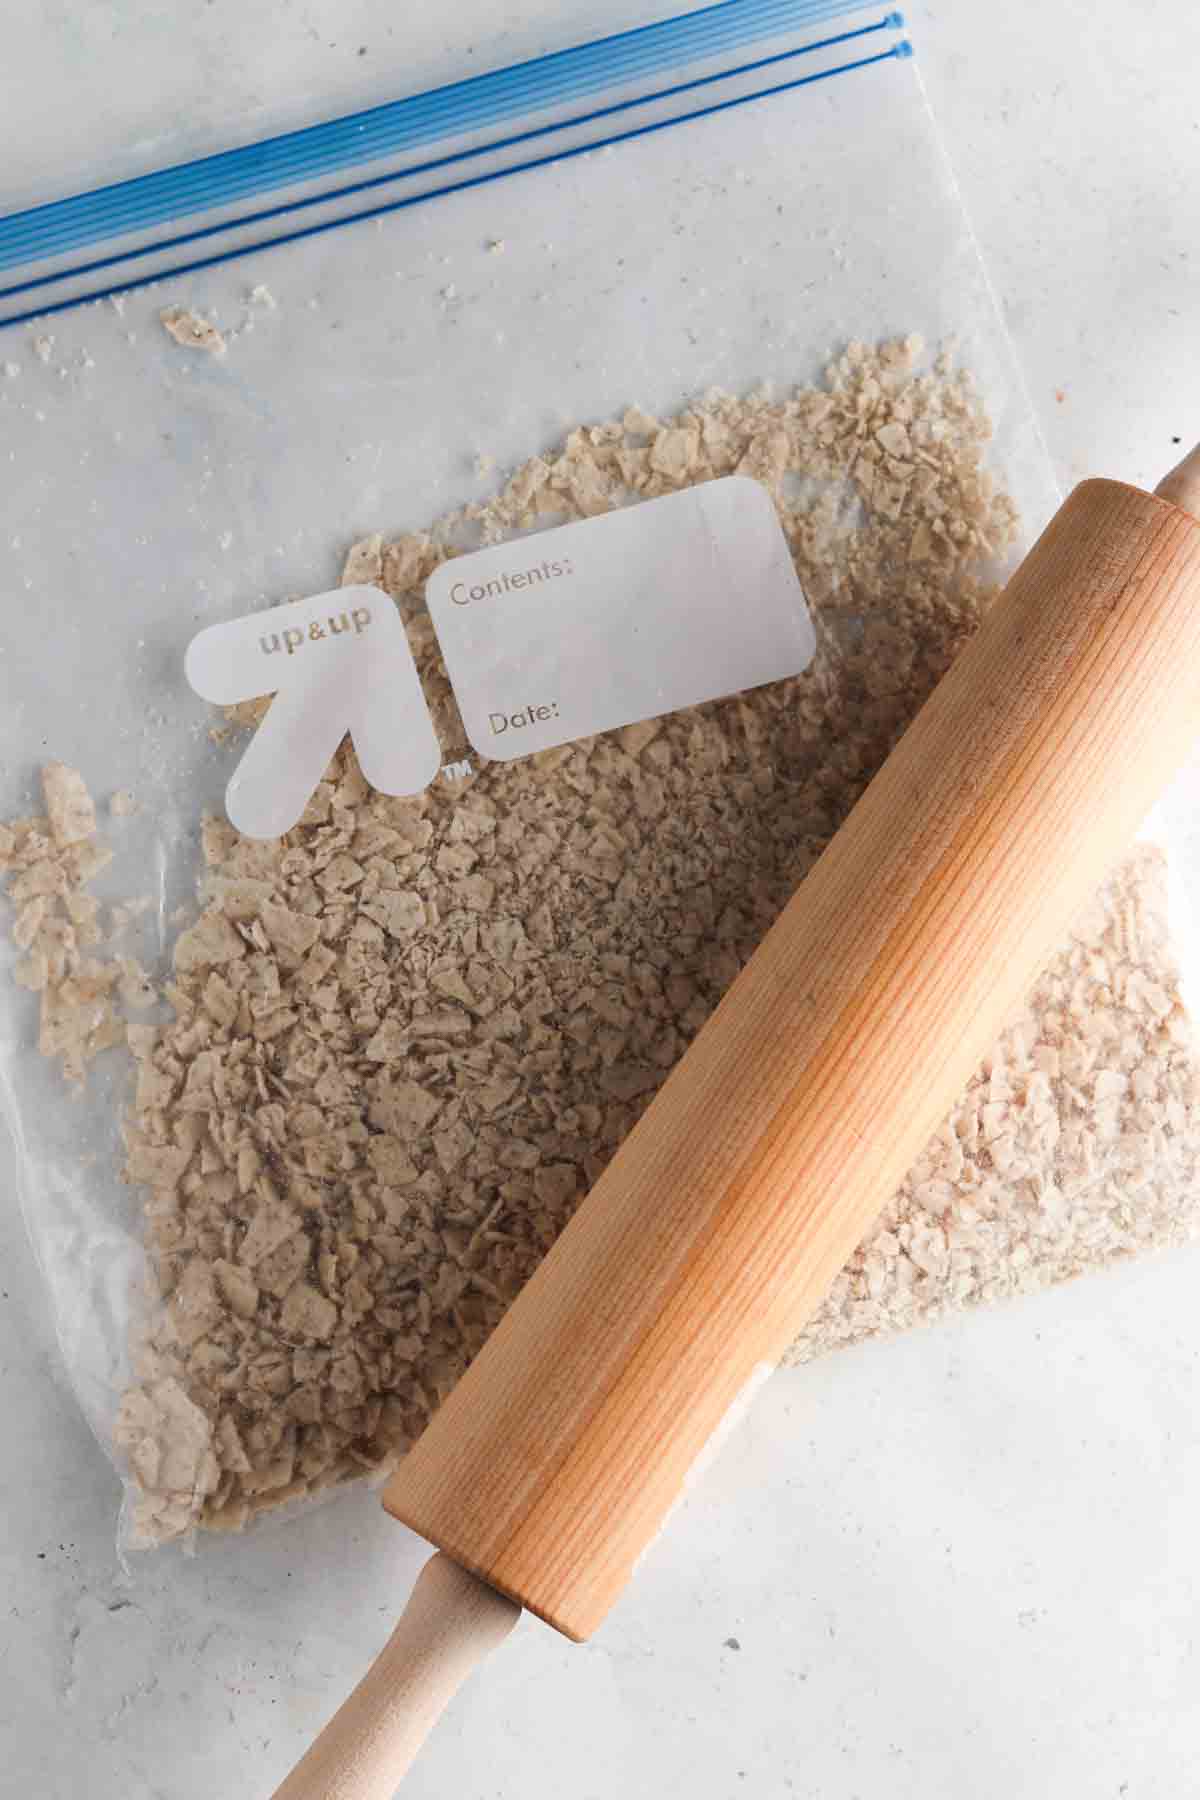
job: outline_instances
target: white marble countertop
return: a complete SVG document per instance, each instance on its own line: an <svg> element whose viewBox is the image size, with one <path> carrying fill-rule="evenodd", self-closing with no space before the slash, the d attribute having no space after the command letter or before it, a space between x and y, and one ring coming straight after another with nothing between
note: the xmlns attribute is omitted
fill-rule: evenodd
<svg viewBox="0 0 1200 1800"><path fill-rule="evenodd" d="M1200 1249L1129 1268L1062 1292L775 1378L593 1643L578 1650L531 1621L458 1700L405 1789L406 1796L515 1797L855 1800L1062 1800L1063 1795L1170 1800L1193 1790L1200 1756L1200 1532L1200 1320ZM7 1425L0 1461L3 1792L46 1800L204 1800L264 1797L391 1627L421 1553L366 1493L190 1559L165 1554L124 1575L113 1552L118 1485L66 1391L19 1215L0 1206L0 1359ZM914 21L927 80L1064 486L1086 471L1151 482L1200 429L1200 208L1200 20L1177 0L1049 0L1036 13L977 0L934 0ZM420 25L373 0L122 0L120 5L33 9L5 25L5 179L14 197L70 183L83 154L154 134L178 107L215 129L251 108L265 128L306 82L327 90L330 108L403 89L408 67L465 55L494 9L473 2ZM563 39L594 11L578 0L504 7L512 56ZM607 11L615 25L677 8L621 0Z"/></svg>

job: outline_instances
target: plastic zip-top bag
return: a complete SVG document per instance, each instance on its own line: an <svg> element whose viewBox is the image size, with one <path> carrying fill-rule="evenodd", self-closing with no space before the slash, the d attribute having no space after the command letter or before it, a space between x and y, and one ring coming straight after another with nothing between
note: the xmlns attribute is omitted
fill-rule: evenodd
<svg viewBox="0 0 1200 1800"><path fill-rule="evenodd" d="M390 1467L412 1442L683 1051L945 668L1056 496L897 14L805 0L731 0L707 9L0 219L0 430L7 480L0 841L12 936L3 953L1 1090L28 1216L76 1392L127 1483L133 1542L226 1527ZM1186 1229L1195 1149L1190 1055L1150 849L1125 867L833 1296L807 1347L887 1329Z"/></svg>

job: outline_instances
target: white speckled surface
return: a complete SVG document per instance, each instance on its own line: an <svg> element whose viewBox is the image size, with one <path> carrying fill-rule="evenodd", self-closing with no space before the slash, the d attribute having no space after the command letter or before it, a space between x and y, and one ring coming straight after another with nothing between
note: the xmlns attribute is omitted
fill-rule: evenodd
<svg viewBox="0 0 1200 1800"><path fill-rule="evenodd" d="M1172 1800L1193 1789L1200 1748L1196 1614L1200 1588L1200 1315L1200 1250L1124 1271L1031 1303L774 1379L727 1450L696 1486L602 1633L582 1650L529 1623L458 1701L404 1792L486 1800L801 1797L805 1800L1062 1800L1063 1795ZM0 1711L0 1790L43 1800L263 1800L386 1633L421 1554L368 1494L188 1560L166 1554L123 1577L112 1548L118 1486L63 1387L20 1219L0 1204L0 1367L8 1429L0 1453L0 1642L6 1679ZM1064 484L1089 471L1151 482L1200 426L1200 208L1200 21L1177 0L1045 0L1032 30L1029 9L940 0L915 19L928 81ZM254 108L253 131L294 119L312 85L336 108L403 88L409 66L452 68L500 10L473 0L418 25L374 0L115 1L107 6L30 8L5 25L3 205L71 186L83 154L115 169L150 162L165 120L186 112L198 149ZM508 55L562 41L594 8L507 3ZM604 14L615 25L679 9L649 0L618 0Z"/></svg>

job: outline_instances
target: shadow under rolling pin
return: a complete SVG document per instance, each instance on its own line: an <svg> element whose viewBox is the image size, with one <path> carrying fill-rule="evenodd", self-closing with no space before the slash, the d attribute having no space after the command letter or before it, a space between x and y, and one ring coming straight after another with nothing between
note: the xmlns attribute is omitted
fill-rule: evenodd
<svg viewBox="0 0 1200 1800"><path fill-rule="evenodd" d="M696 1458L750 1382L794 1338L926 1143L1200 733L1200 448L1149 494L1113 481L1085 481L1062 507L517 1300L386 1487L383 1505L438 1547L383 1654L275 1796L275 1800L387 1800L453 1691L527 1608L576 1640L596 1628L671 1509Z"/></svg>

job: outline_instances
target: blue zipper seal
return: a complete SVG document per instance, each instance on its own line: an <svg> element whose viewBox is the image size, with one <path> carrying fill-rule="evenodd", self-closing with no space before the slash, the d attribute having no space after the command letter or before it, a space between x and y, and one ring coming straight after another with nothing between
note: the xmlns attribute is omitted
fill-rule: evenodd
<svg viewBox="0 0 1200 1800"><path fill-rule="evenodd" d="M839 14L863 10L862 0L723 0L722 4L420 94L388 105L0 218L0 268L62 255L100 240L225 205L246 194L257 194L496 122L628 80ZM111 253L0 287L0 301L297 213L567 132L851 41L903 27L903 15L892 10L874 23L462 150ZM890 59L912 56L911 44L901 39L879 53L531 158L204 256L187 259L116 284L23 310L0 323L17 324L109 297L134 285L216 266L259 250L272 248L634 139Z"/></svg>

